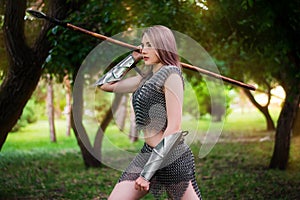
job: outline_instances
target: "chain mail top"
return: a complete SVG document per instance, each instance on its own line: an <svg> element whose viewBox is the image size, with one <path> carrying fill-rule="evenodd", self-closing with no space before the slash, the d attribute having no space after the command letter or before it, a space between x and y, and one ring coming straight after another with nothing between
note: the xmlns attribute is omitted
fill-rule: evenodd
<svg viewBox="0 0 300 200"><path fill-rule="evenodd" d="M169 76L173 73L179 74L183 82L183 80L180 68L173 66L162 66L156 73L152 73L147 76L143 79L139 88L133 93L132 102L135 115L136 126L138 131L145 130L154 130L158 132L166 130L167 123L166 102L165 100L164 87L165 82Z"/></svg>

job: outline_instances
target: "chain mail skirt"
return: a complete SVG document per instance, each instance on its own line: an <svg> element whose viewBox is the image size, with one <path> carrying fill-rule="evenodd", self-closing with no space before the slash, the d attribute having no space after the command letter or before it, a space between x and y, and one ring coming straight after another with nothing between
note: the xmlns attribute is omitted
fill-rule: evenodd
<svg viewBox="0 0 300 200"><path fill-rule="evenodd" d="M181 199L185 192L190 182L191 182L194 189L200 200L201 198L200 192L195 178L195 171L194 158L192 153L188 145L183 142L181 142L178 146L174 148L169 157L173 158L174 162L157 170L155 174L150 181L150 192L154 195L155 199L159 199L162 195L162 194L167 193L170 198L174 199ZM127 181L135 181L139 177L142 170L149 158L153 148L145 143L140 153L136 156L123 173L120 178L118 182Z"/></svg>

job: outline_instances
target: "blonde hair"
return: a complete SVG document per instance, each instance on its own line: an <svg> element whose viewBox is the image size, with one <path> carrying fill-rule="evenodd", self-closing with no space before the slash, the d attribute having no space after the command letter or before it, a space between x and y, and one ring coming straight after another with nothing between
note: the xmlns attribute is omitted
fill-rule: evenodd
<svg viewBox="0 0 300 200"><path fill-rule="evenodd" d="M143 34L143 38L145 35L149 40L151 44L155 48L156 52L156 53L162 64L167 65L172 65L180 67L180 63L177 49L175 37L170 29L164 26L160 25L156 25L146 29Z"/></svg>

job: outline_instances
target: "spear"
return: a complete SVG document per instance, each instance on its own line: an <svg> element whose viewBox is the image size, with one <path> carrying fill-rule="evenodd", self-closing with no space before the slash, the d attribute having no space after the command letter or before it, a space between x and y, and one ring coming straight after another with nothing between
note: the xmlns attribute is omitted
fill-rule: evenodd
<svg viewBox="0 0 300 200"><path fill-rule="evenodd" d="M85 29L77 26L70 23L64 22L55 18L47 16L47 15L42 12L34 10L27 10L28 13L37 18L44 19L48 20L50 22L63 27L68 28L75 31L81 32L83 33L102 40L105 40L111 43L128 48L132 50L139 50L139 47L130 44L117 40L111 38ZM219 74L203 69L189 64L181 62L182 67L187 69L201 73L224 81L250 90L256 90L255 86L244 83Z"/></svg>

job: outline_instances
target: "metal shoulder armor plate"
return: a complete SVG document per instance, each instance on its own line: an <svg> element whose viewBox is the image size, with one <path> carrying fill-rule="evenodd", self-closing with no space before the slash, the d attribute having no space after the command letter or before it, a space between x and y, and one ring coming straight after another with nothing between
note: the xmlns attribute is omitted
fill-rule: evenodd
<svg viewBox="0 0 300 200"><path fill-rule="evenodd" d="M111 69L104 75L95 83L96 86L100 86L106 83L116 82L117 81L121 80L124 75L134 66L135 62L135 61L132 55L131 54L129 55L119 63Z"/></svg>

